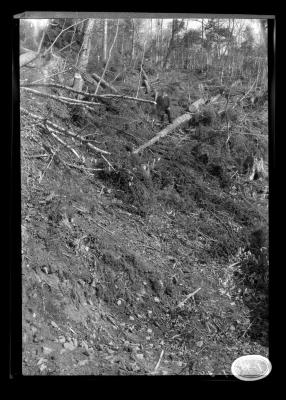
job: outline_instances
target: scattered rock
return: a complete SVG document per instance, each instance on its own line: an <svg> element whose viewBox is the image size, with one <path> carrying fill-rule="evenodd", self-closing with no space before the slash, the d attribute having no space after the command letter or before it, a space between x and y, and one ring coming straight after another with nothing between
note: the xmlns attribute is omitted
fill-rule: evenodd
<svg viewBox="0 0 286 400"><path fill-rule="evenodd" d="M42 266L41 269L42 272L46 274L52 273L51 272L51 270L49 266Z"/></svg>
<svg viewBox="0 0 286 400"><path fill-rule="evenodd" d="M48 347L43 346L42 349L44 354L47 355L54 351L54 350Z"/></svg>
<svg viewBox="0 0 286 400"><path fill-rule="evenodd" d="M32 326L31 329L32 334L35 334L38 330L36 327Z"/></svg>
<svg viewBox="0 0 286 400"><path fill-rule="evenodd" d="M159 301L161 300L157 297L154 297L154 301L157 303L161 302Z"/></svg>
<svg viewBox="0 0 286 400"><path fill-rule="evenodd" d="M59 339L58 339L60 343L65 343L66 342L66 338L63 336L59 336Z"/></svg>
<svg viewBox="0 0 286 400"><path fill-rule="evenodd" d="M58 325L53 321L51 321L51 325L57 329L59 329Z"/></svg>
<svg viewBox="0 0 286 400"><path fill-rule="evenodd" d="M150 328L148 328L147 331L148 333L152 333L152 329Z"/></svg>
<svg viewBox="0 0 286 400"><path fill-rule="evenodd" d="M47 367L45 364L41 364L39 368L41 372L45 370Z"/></svg>
<svg viewBox="0 0 286 400"><path fill-rule="evenodd" d="M74 344L70 342L67 342L63 344L64 348L68 350L73 351L75 348Z"/></svg>
<svg viewBox="0 0 286 400"><path fill-rule="evenodd" d="M42 357L38 360L37 365L39 365L43 363L48 361L48 360Z"/></svg>

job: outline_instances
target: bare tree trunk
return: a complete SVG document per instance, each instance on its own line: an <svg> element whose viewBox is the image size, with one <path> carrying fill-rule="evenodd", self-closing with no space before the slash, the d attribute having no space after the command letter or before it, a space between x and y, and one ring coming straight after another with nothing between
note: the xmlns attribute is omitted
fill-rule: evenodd
<svg viewBox="0 0 286 400"><path fill-rule="evenodd" d="M168 48L166 56L164 61L163 68L166 68L166 66L168 62L170 55L174 47L175 31L175 21L173 18L172 25L172 32L171 37Z"/></svg>
<svg viewBox="0 0 286 400"><path fill-rule="evenodd" d="M110 61L111 56L114 45L115 45L118 33L119 25L119 20L118 18L117 23L116 32L114 38L114 39L109 51L108 59L107 59L105 67L101 77L99 81L94 94L97 94L98 90L106 72L108 65Z"/></svg>
<svg viewBox="0 0 286 400"><path fill-rule="evenodd" d="M137 90L136 97L138 97L138 95L141 84L142 79L143 65L144 60L145 52L146 39L145 39L143 47L143 52L141 62L139 78Z"/></svg>
<svg viewBox="0 0 286 400"><path fill-rule="evenodd" d="M163 19L161 19L160 30L160 67L162 67L162 54L163 38Z"/></svg>
<svg viewBox="0 0 286 400"><path fill-rule="evenodd" d="M106 62L107 58L107 47L108 31L108 20L106 19L104 19L103 36L103 61Z"/></svg>
<svg viewBox="0 0 286 400"><path fill-rule="evenodd" d="M77 66L81 70L85 72L86 72L87 66L88 64L91 47L91 36L95 21L94 19L88 19L85 26L85 31L82 45ZM74 82L73 87L75 90L82 91L82 86L83 88L84 81L80 74L77 72L74 77ZM83 95L79 95L78 98L81 99Z"/></svg>
<svg viewBox="0 0 286 400"><path fill-rule="evenodd" d="M135 26L134 19L132 19L132 41L131 56L130 65L134 59L135 51Z"/></svg>
<svg viewBox="0 0 286 400"><path fill-rule="evenodd" d="M123 25L122 41L121 46L121 57L124 57L124 48L125 34L125 30Z"/></svg>
<svg viewBox="0 0 286 400"><path fill-rule="evenodd" d="M83 70L86 71L87 66L89 59L91 47L91 38L94 25L95 21L94 19L89 19L86 24L82 47L78 62L78 67Z"/></svg>
<svg viewBox="0 0 286 400"><path fill-rule="evenodd" d="M260 19L259 22L260 22L260 26L263 39L263 43L266 49L267 47L267 20Z"/></svg>

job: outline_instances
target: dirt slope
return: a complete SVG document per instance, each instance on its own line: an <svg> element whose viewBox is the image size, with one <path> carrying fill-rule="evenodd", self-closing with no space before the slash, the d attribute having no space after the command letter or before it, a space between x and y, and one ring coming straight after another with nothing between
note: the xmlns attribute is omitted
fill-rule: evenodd
<svg viewBox="0 0 286 400"><path fill-rule="evenodd" d="M215 174L212 169L197 161L189 151L208 134L201 131L200 139L178 132L151 150L162 157L152 178L152 186L137 179L136 191L115 180L112 171L102 175L91 176L75 168L68 168L55 160L48 167L45 159L37 157L40 147L34 127L25 121L21 131L22 213L23 335L23 375L107 375L164 374L229 375L231 364L237 356L248 354L259 354L267 356L267 315L264 307L262 313L254 316L246 297L248 292L251 298L266 304L268 295L258 286L239 284L245 275L238 265L231 265L247 256L243 252L247 245L244 239L245 228L250 231L255 221L260 222L256 209L266 210L266 202L252 204L254 211L242 201L238 192L234 194L224 175ZM128 140L139 145L155 133L138 122L123 122L131 116L145 114L142 108L132 111L130 107L116 103L112 107L122 107L119 116L113 108L105 119L101 113L101 130L105 126L103 146L112 153L112 163L123 169L127 159L124 148ZM23 97L22 103L34 111L40 111L48 105ZM197 289L197 293L180 308L178 304ZM209 157L215 154L215 147L205 141L205 147L209 146ZM113 121L117 131L107 127ZM180 114L181 110L174 105L174 112ZM135 170L134 180L139 176Z"/></svg>

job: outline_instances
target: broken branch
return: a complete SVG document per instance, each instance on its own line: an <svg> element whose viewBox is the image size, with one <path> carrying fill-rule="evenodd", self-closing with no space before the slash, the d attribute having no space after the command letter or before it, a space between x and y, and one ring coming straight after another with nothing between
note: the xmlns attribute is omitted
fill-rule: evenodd
<svg viewBox="0 0 286 400"><path fill-rule="evenodd" d="M43 123L47 126L50 125L49 128L51 127L54 128L57 133L61 133L72 137L73 139L78 140L85 144L90 148L95 151L98 152L105 154L111 154L110 152L100 149L89 143L88 140L83 139L72 132L66 129L62 128L58 125L51 122L51 121L47 120L43 117L38 116L28 111L22 107L20 107L21 112L22 112L32 118Z"/></svg>
<svg viewBox="0 0 286 400"><path fill-rule="evenodd" d="M65 104L67 103L69 104L85 105L89 106L94 105L101 105L101 103L97 103L88 101L81 100L68 98L69 97L59 96L53 95L37 91L37 90L26 88L28 87L21 87L21 89L38 96L43 97L50 98Z"/></svg>

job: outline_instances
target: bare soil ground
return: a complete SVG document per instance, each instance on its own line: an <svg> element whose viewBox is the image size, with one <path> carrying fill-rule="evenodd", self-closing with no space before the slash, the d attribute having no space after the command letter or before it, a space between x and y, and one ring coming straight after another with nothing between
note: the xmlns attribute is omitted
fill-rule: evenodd
<svg viewBox="0 0 286 400"><path fill-rule="evenodd" d="M199 124L190 131L178 130L146 151L142 157L144 162L161 156L148 182L142 176L137 163L126 149L127 144L135 147L150 139L160 129L149 125L145 106L121 101L111 101L90 115L71 113L67 106L21 93L21 105L33 113L45 116L59 124L61 120L75 131L90 123L87 133L96 133L94 145L111 153L107 158L113 169L101 158L82 147L77 147L85 157L86 167L96 156L106 167L90 175L74 161L66 148L61 148L50 164L45 157L38 157L42 144L59 149L50 136L28 118L21 119L22 245L23 325L23 375L185 375L229 375L232 362L241 355L250 354L268 355L268 295L261 269L261 249L264 245L263 238L256 254L250 236L257 226L266 225L268 200L259 193L266 183L260 180L244 185L232 174L241 172L233 154L222 151L225 135L217 128ZM267 105L258 109L250 108L239 115L236 132L267 133ZM164 79L169 83L174 117L183 113L187 80L184 76L174 77L170 72ZM237 146L235 154L246 153L246 140L244 135ZM191 81L195 101L199 79L193 77ZM133 85L131 76L129 83L119 88L127 93ZM207 164L199 160L201 154L208 154ZM180 306L181 302L197 289L197 293ZM233 135L233 147L238 139Z"/></svg>

